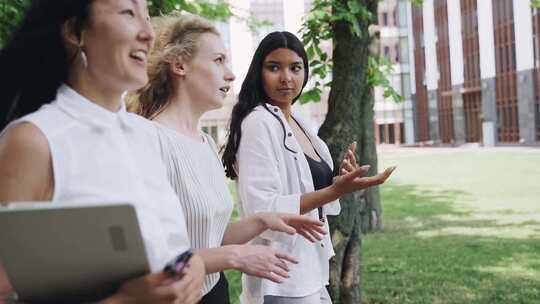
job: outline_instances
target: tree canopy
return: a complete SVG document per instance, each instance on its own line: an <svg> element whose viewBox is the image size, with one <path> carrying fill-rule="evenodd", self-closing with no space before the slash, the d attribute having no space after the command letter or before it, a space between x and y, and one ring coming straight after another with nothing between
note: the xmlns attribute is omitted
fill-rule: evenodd
<svg viewBox="0 0 540 304"><path fill-rule="evenodd" d="M227 1L223 0L214 1L208 0L189 1L185 0L150 0L148 3L149 11L151 16L157 16L162 14L166 14L174 10L184 11L203 16L209 19L224 21L230 18L232 15L231 7ZM7 43L17 26L21 22L27 8L30 4L32 0L2 0L0 3L0 48Z"/></svg>

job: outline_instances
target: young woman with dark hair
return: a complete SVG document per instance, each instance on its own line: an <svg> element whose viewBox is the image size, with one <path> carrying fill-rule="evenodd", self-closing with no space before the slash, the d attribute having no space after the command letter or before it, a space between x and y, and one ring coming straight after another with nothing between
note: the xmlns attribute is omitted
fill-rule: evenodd
<svg viewBox="0 0 540 304"><path fill-rule="evenodd" d="M288 267L286 262L296 262L294 258L287 254L261 245L246 245L245 243L268 230L291 234L298 233L314 241L324 232L319 221L295 214L261 213L230 223L233 204L215 142L210 136L200 131L200 118L206 112L222 107L227 94L235 77L228 66L227 51L217 29L206 19L190 15L173 16L154 18L156 29L156 43L148 58L149 83L133 95L133 103L129 106L142 115L154 121L158 130L162 154L167 168L169 179L179 198L186 215L187 227L192 246L203 257L208 274L205 278L203 303L214 304L229 303L228 283L222 271L226 269L233 269L278 283L285 281L288 277Z"/></svg>
<svg viewBox="0 0 540 304"><path fill-rule="evenodd" d="M306 215L324 222L327 230L326 215L339 215L340 209L338 198L346 194L384 182L390 176L393 167L373 177L364 177L370 166L358 167L354 157L355 143L349 146L340 167L338 177L333 176L333 161L326 145L299 115L292 112L292 105L299 97L308 79L308 59L302 43L290 32L274 32L267 35L258 46L241 89L238 102L233 108L228 140L223 157L227 176L236 180L240 213L242 217L264 212L281 212ZM252 243L268 245L298 257L301 262L290 267L290 279L279 285L250 276L243 276L242 303L259 304L289 303L294 304L323 304L332 303L325 288L329 278L329 260L334 254L330 237L326 234L319 243L310 243L301 238L268 233L255 239Z"/></svg>
<svg viewBox="0 0 540 304"><path fill-rule="evenodd" d="M0 107L2 132L0 136L0 202L48 201L52 204L76 205L82 203L129 202L135 206L152 273L126 282L109 299L103 299L103 303L196 303L200 299L205 271L202 259L196 254L181 279L161 272L165 264L190 246L182 210L174 191L167 182L166 170L161 161L158 139L155 127L145 119L126 112L121 96L125 91L138 89L147 83L146 56L154 41L154 32L149 20L146 0L34 0L20 29L0 53ZM3 277L0 284L9 285Z"/></svg>

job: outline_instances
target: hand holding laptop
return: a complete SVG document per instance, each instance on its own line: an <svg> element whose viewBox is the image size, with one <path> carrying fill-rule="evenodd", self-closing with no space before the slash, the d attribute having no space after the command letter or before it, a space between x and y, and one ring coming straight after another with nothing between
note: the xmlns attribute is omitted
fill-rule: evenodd
<svg viewBox="0 0 540 304"><path fill-rule="evenodd" d="M24 302L73 303L85 301L99 301L103 303L170 303L195 304L201 299L205 268L200 256L194 255L189 259L178 259L188 266L182 270L178 267L174 267L175 273L165 272L147 274L149 270L146 254L134 206L127 204L108 204L81 206L67 206L59 203L55 205L36 203L28 204L7 205L0 209L0 243L3 247L0 251L0 302L19 299Z"/></svg>
<svg viewBox="0 0 540 304"><path fill-rule="evenodd" d="M189 261L188 266L183 269L183 274L180 280L177 275L172 277L170 273L164 272L151 274L126 282L117 293L100 303L104 304L129 303L170 303L193 304L198 303L202 296L202 288L205 272L205 267L201 258L194 254Z"/></svg>

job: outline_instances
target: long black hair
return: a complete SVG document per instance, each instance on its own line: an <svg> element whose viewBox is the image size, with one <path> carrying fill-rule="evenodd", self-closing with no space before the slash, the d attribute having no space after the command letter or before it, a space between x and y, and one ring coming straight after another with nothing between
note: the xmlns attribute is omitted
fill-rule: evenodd
<svg viewBox="0 0 540 304"><path fill-rule="evenodd" d="M92 0L33 0L21 25L4 48L0 50L0 131L12 120L35 111L42 105L51 101L55 98L57 89L67 78L70 64L73 58L68 58L68 52L65 45L62 33L63 26L66 21L72 20L76 33L79 33L90 17Z"/></svg>
<svg viewBox="0 0 540 304"><path fill-rule="evenodd" d="M242 84L237 103L233 108L229 127L228 138L223 155L222 160L227 177L235 179L237 174L234 168L236 161L236 155L241 139L241 125L245 117L258 105L265 105L270 100L264 89L262 78L262 69L264 61L268 54L279 48L285 48L294 51L298 56L302 58L304 66L304 82L302 88L303 89L308 81L309 69L307 54L302 43L296 36L289 32L284 31L282 32L273 32L267 35L260 43L256 50L245 78ZM293 104L300 96L301 93L293 99Z"/></svg>

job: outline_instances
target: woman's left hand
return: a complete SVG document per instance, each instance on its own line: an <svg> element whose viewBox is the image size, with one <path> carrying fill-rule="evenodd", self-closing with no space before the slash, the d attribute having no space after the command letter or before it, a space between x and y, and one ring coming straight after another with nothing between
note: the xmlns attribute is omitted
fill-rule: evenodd
<svg viewBox="0 0 540 304"><path fill-rule="evenodd" d="M316 219L301 215L285 213L262 212L257 214L265 227L273 231L284 232L292 235L296 233L301 235L311 242L315 242L322 239L322 236L327 233L326 229L324 227L324 223Z"/></svg>
<svg viewBox="0 0 540 304"><path fill-rule="evenodd" d="M355 154L357 144L358 143L354 142L348 146L342 161L340 165L339 175L344 175L348 173L352 172L358 168L358 165L356 161Z"/></svg>

